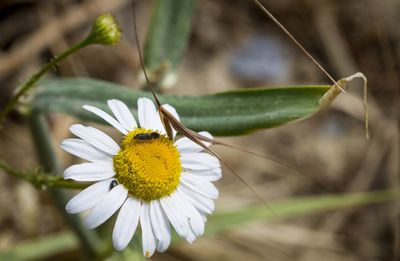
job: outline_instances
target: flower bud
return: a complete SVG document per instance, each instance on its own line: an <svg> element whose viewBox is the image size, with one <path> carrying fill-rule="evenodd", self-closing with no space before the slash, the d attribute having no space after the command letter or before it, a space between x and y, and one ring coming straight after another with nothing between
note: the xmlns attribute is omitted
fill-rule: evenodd
<svg viewBox="0 0 400 261"><path fill-rule="evenodd" d="M121 37L122 30L119 26L118 22L114 16L110 14L103 14L98 17L93 24L92 29L87 39L90 44L94 44L111 45L118 43L120 41Z"/></svg>

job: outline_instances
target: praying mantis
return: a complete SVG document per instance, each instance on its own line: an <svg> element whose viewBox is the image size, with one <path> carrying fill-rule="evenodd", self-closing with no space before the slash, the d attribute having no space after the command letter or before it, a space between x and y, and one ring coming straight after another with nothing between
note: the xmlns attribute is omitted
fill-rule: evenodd
<svg viewBox="0 0 400 261"><path fill-rule="evenodd" d="M206 151L220 160L220 162L244 184L248 187L255 196L261 201L276 215L266 202L239 174L212 149L205 144L220 145L239 150L243 152L275 162L275 163L293 171L298 174L305 176L304 175L288 166L267 156L248 150L234 146L216 139L207 137L196 132L186 127L168 111L162 106L152 85L145 68L144 61L140 46L135 13L135 4L136 0L132 0L133 20L135 37L138 50L139 59L144 76L146 80L147 86L151 93L158 110L161 120L169 138L169 139L173 140L173 129L182 135L186 137L201 147ZM364 101L366 138L369 139L368 128L367 92L367 78L361 73L356 73L346 78L336 81L334 79L318 62L275 17L259 0L252 0L263 12L267 16L274 22L289 38L315 65L333 82L333 87L320 99L320 108L322 109L328 106L338 94L342 92L348 94L345 90L346 84L356 78L361 78L364 82Z"/></svg>

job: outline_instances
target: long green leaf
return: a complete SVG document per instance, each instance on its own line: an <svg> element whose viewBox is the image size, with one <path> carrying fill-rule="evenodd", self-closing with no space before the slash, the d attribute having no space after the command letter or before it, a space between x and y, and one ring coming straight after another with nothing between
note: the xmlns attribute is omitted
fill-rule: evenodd
<svg viewBox="0 0 400 261"><path fill-rule="evenodd" d="M377 203L380 203L399 199L400 195L399 190L387 190L346 194L313 196L293 198L277 202L273 202L269 204L270 208L275 212L273 213L263 204L259 204L241 209L236 211L221 213L217 213L209 217L209 223L205 234L210 235L238 227L244 224L261 220L267 221L276 220L280 220L302 216L334 210L343 209Z"/></svg>
<svg viewBox="0 0 400 261"><path fill-rule="evenodd" d="M153 70L157 70L163 63L167 62L171 64L173 70L176 69L185 49L191 27L191 19L195 5L196 0L156 0L155 6L150 27L147 36L144 51L144 59L146 69Z"/></svg>
<svg viewBox="0 0 400 261"><path fill-rule="evenodd" d="M319 99L332 87L328 86L288 86L290 87L245 89L195 97L181 96L159 95L160 100L164 103L168 103L176 108L184 125L193 130L197 131L206 130L215 135L238 135L261 129L270 128L308 117L320 110ZM126 88L120 85L98 80L77 78L43 81L32 104L34 110L42 112L59 112L74 116L81 119L105 123L92 113L87 112L80 107L85 104L95 105L107 111L106 100L111 99L120 99L126 103L132 108L132 112L136 115L136 102L139 97L151 97L148 92L137 91Z"/></svg>
<svg viewBox="0 0 400 261"><path fill-rule="evenodd" d="M75 250L79 247L79 239L71 232L61 232L61 233L53 235L44 236L44 237L20 243L13 247L9 249L4 250L0 252L0 260L15 261L21 261L42 260L50 257L57 254L70 251Z"/></svg>

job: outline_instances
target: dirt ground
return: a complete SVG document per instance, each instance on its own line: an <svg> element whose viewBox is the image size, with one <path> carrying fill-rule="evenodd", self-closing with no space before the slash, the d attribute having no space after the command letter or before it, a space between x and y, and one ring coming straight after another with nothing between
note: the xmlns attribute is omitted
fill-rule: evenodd
<svg viewBox="0 0 400 261"><path fill-rule="evenodd" d="M400 0L346 0L335 1L283 0L264 2L276 16L336 79L361 71L368 77L371 140L365 141L361 82L356 81L349 86L349 95L341 95L330 108L307 120L241 137L223 138L230 142L271 156L308 175L309 179L297 176L275 164L230 149L222 148L216 149L263 197L271 201L301 195L319 195L327 193L357 192L399 187L399 106ZM324 74L249 0L220 1L204 0L198 2L193 22L193 30L187 50L179 70L177 84L165 93L184 95L197 95L245 87L297 84L331 84ZM137 80L140 66L133 34L130 1L83 0L35 1L30 0L0 1L0 107L4 106L20 81L26 79L44 63L86 34L94 18L101 13L110 12L116 15L124 31L122 43L109 47L94 46L86 48L64 62L47 77L85 76L120 83L135 89L142 88ZM155 254L154 260L326 260L399 260L399 203L392 202L291 219L275 223L257 222L217 236L198 239L194 244L182 244L172 247L164 254ZM39 191L29 184L0 173L0 251L20 242L67 229L46 191ZM35 168L38 164L25 118L13 111L0 135L0 159L21 170ZM217 185L221 195L217 202L217 210L234 209L257 201L253 194L229 172ZM48 117L56 145L69 134L67 127L78 120L54 113ZM144 40L153 1L138 1L139 33ZM73 158L58 150L66 165L72 164Z"/></svg>

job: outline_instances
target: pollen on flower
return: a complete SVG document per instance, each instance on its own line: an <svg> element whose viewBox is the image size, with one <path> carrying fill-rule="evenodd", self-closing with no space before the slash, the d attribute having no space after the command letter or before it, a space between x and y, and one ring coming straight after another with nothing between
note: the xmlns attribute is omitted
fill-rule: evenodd
<svg viewBox="0 0 400 261"><path fill-rule="evenodd" d="M132 196L145 201L149 201L162 198L169 195L176 190L179 182L182 169L179 152L170 139L165 135L161 135L157 138L147 140L135 139L136 134L151 134L153 130L138 128L127 134L121 145L121 149L118 154L114 156L113 160L114 168L118 182L124 185Z"/></svg>

